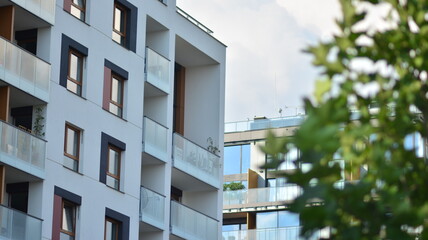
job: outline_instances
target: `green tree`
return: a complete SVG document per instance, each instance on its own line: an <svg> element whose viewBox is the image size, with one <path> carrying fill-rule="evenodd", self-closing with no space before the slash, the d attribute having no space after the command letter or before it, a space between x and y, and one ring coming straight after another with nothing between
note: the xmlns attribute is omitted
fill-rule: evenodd
<svg viewBox="0 0 428 240"><path fill-rule="evenodd" d="M303 236L308 237L318 230L328 227L331 231L330 239L360 240L365 239L428 239L428 168L425 160L403 141L410 136L421 136L427 139L428 89L427 81L428 59L428 0L341 0L342 18L336 22L341 32L329 41L311 47L307 50L314 58L313 63L323 71L317 83L314 98L304 100L308 117L292 139L280 138L270 135L264 151L275 159L268 167L275 168L281 161L279 156L286 153L291 143L301 150L301 156L294 163L301 167L292 173L284 174L288 182L299 185L304 191L290 206L290 210L300 214ZM387 15L377 24L382 29L374 29L365 23L374 8L376 12L387 11ZM336 155L343 159L344 171L335 159ZM339 184L344 175L347 180L358 178L358 181L347 181L344 185Z"/></svg>

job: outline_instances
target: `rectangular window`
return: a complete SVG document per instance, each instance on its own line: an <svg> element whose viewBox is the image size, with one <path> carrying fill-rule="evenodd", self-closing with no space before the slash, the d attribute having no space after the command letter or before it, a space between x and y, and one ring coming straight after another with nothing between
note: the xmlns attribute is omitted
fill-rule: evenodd
<svg viewBox="0 0 428 240"><path fill-rule="evenodd" d="M64 200L62 202L62 211L61 224L61 228L60 239L69 240L74 240L75 238L76 222L76 205L68 201Z"/></svg>
<svg viewBox="0 0 428 240"><path fill-rule="evenodd" d="M240 145L228 146L224 148L224 175L236 174L247 173L249 168L250 168L250 151L251 149L249 144L244 144L246 145Z"/></svg>
<svg viewBox="0 0 428 240"><path fill-rule="evenodd" d="M113 31L112 36L113 40L120 44L124 46L126 45L126 26L127 12L124 6L120 5L122 4L115 3L114 5L113 22Z"/></svg>
<svg viewBox="0 0 428 240"><path fill-rule="evenodd" d="M108 148L108 153L107 170L106 174L107 174L106 184L111 187L115 189L119 190L120 180L120 174L121 154L121 150L118 148L111 145L109 145Z"/></svg>
<svg viewBox="0 0 428 240"><path fill-rule="evenodd" d="M119 222L115 220L110 218L106 218L105 221L105 240L118 240L119 238L119 232L120 224Z"/></svg>
<svg viewBox="0 0 428 240"><path fill-rule="evenodd" d="M84 0L72 0L70 8L70 13L74 16L83 21L85 21L85 11L86 1Z"/></svg>
<svg viewBox="0 0 428 240"><path fill-rule="evenodd" d="M67 167L76 171L78 171L79 160L80 154L80 146L81 130L75 127L68 124L66 124L65 127L64 153L66 157L64 161L64 165Z"/></svg>
<svg viewBox="0 0 428 240"><path fill-rule="evenodd" d="M111 81L110 92L109 111L114 114L120 117L122 117L123 109L123 95L124 81L122 78L117 75L112 74Z"/></svg>
<svg viewBox="0 0 428 240"><path fill-rule="evenodd" d="M82 85L83 71L83 60L84 56L80 53L70 48L69 53L69 61L67 79L67 89L72 92L80 96L81 96Z"/></svg>

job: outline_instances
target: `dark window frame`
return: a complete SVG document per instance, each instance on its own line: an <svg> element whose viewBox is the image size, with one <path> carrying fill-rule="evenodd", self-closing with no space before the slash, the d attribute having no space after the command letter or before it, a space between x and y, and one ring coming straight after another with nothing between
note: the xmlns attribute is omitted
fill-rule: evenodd
<svg viewBox="0 0 428 240"><path fill-rule="evenodd" d="M111 136L103 132L101 134L101 144L100 165L100 174L99 181L107 185L107 178L108 166L109 150L109 146L113 146L120 150L121 151L121 155L120 164L119 168L122 169L122 165L124 162L122 156L123 152L126 151L126 144ZM121 191L120 190L120 185L119 183L119 188L115 190Z"/></svg>
<svg viewBox="0 0 428 240"><path fill-rule="evenodd" d="M74 240L76 237L76 227L77 209L77 205L74 203L67 200L63 198L62 200L61 223L61 227L60 232L65 234L73 238ZM64 217L63 215L64 211L64 207L67 206L67 205L72 207L73 213L73 217L72 228L73 226L72 232L63 229L63 221Z"/></svg>
<svg viewBox="0 0 428 240"><path fill-rule="evenodd" d="M106 175L111 177L117 180L118 182L118 191L120 188L120 180L121 175L120 173L121 169L121 165L122 151L120 148L116 147L113 145L109 144L107 148L108 149L107 162L107 166ZM118 167L117 171L118 171L117 175L114 174L109 171L110 163L110 150L112 150L118 154ZM115 187L111 186L109 187L113 187L113 188Z"/></svg>
<svg viewBox="0 0 428 240"><path fill-rule="evenodd" d="M106 225L106 219L110 219L117 222L118 224L118 236L117 240L129 240L129 235L130 219L129 217L125 215L113 210L106 207L105 210L105 227ZM104 235L106 238L106 233ZM106 231L106 227L105 230L103 231Z"/></svg>
<svg viewBox="0 0 428 240"><path fill-rule="evenodd" d="M124 100L124 90L125 80L119 75L112 72L110 80L110 89L109 104L113 104L114 105L120 109L120 114L116 114L112 112L114 114L122 118L123 114ZM114 79L119 82L120 88L120 103L117 102L112 99L113 91L113 79ZM109 109L110 113L111 112L110 110L110 106ZM119 95L119 91L117 94Z"/></svg>
<svg viewBox="0 0 428 240"><path fill-rule="evenodd" d="M79 95L78 93L73 91L67 87L67 89L75 94L80 96L82 95L83 81L83 73L84 59L84 55L70 47L68 55L68 59L69 65L68 63L67 80L67 84L69 80L70 81L80 87L79 91L81 93ZM79 59L80 59L80 72L78 72L79 67L78 65L77 67L76 71L81 81L76 80L78 79L74 79L70 76L71 68L71 63L70 65L72 55L76 56ZM78 60L78 64L79 64L79 62Z"/></svg>
<svg viewBox="0 0 428 240"><path fill-rule="evenodd" d="M84 78L84 63L88 56L88 48L87 48L64 34L62 34L61 52L60 67L60 77L59 84L64 87L70 92L78 96L82 97L83 93ZM82 77L81 75L82 84L80 94L75 93L67 88L68 77L69 73L70 57L70 53L69 55L70 50L72 50L79 53L83 56L82 60Z"/></svg>
<svg viewBox="0 0 428 240"><path fill-rule="evenodd" d="M109 222L116 226L116 236L114 236L114 240L118 240L119 238L119 230L121 227L121 223L118 221L109 217L106 217L105 219L104 236L104 240L106 240L107 238L107 222ZM107 239L111 239L110 237L111 237L110 235L109 238Z"/></svg>
<svg viewBox="0 0 428 240"><path fill-rule="evenodd" d="M116 6L120 5L124 11L125 15L125 20L124 31L125 35L124 42L123 44L119 43L113 39L112 40L117 43L133 52L136 52L137 34L138 8L133 5L129 2L125 0L115 0L113 6L113 18L112 35L114 31L115 12Z"/></svg>
<svg viewBox="0 0 428 240"><path fill-rule="evenodd" d="M85 22L86 16L86 0L82 0L83 4L83 6L81 6L77 4L75 4L73 0L64 0L63 7L64 10L74 17L84 22ZM72 7L74 7L81 12L81 15L83 12L83 20L82 18L77 16L72 13L71 8Z"/></svg>
<svg viewBox="0 0 428 240"><path fill-rule="evenodd" d="M126 47L127 31L127 25L128 25L127 21L128 9L120 3L116 2L114 3L113 20L113 32L119 35L121 40L122 41L118 42L117 41L113 39L116 42L121 45ZM116 15L116 9L118 9L121 13L121 17L119 20L121 21L119 25L121 26L122 25L122 21L124 21L123 26L123 32L120 31L120 29L116 29L115 26L117 16Z"/></svg>

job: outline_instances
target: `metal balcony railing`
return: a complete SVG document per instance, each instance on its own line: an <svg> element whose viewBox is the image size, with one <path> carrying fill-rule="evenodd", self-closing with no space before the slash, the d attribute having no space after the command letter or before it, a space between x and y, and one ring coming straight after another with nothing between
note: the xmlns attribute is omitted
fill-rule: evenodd
<svg viewBox="0 0 428 240"><path fill-rule="evenodd" d="M202 239L207 240L218 240L218 221L194 210L179 203L171 200L171 232L175 235L188 240L198 240Z"/></svg>
<svg viewBox="0 0 428 240"><path fill-rule="evenodd" d="M173 165L177 168L186 173L196 178L217 188L219 188L220 182L220 175L221 171L220 164L220 158L216 155L210 152L206 149L201 147L180 135L174 132L173 139Z"/></svg>
<svg viewBox="0 0 428 240"><path fill-rule="evenodd" d="M222 234L222 239L225 240L299 240L304 239L299 236L301 227L297 226L295 227L272 228L260 229L256 229L233 231L224 231ZM316 233L309 239L312 240L316 240L320 239L320 237L325 235L321 231Z"/></svg>
<svg viewBox="0 0 428 240"><path fill-rule="evenodd" d="M49 98L49 90L51 67L49 64L23 49L13 44L0 36L0 79L3 80L19 89L47 102Z"/></svg>
<svg viewBox="0 0 428 240"><path fill-rule="evenodd" d="M213 31L204 25L194 18L189 14L177 6L176 8L178 13L192 23L207 33L212 35L213 33Z"/></svg>

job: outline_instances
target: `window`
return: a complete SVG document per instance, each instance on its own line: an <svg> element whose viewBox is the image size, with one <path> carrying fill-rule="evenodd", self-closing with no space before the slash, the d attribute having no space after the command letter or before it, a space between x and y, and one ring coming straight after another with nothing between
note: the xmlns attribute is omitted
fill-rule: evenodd
<svg viewBox="0 0 428 240"><path fill-rule="evenodd" d="M105 240L118 240L119 238L119 234L118 236L119 230L119 223L116 221L110 218L106 218L105 221Z"/></svg>
<svg viewBox="0 0 428 240"><path fill-rule="evenodd" d="M78 210L82 200L80 196L63 189L55 186L54 191L54 206L53 211L52 234L52 240L73 240L78 239L77 232L78 214Z"/></svg>
<svg viewBox="0 0 428 240"><path fill-rule="evenodd" d="M124 110L125 80L129 79L128 78L128 72L118 66L107 60L105 60L104 77L103 105L103 109L104 109L119 117L123 118Z"/></svg>
<svg viewBox="0 0 428 240"><path fill-rule="evenodd" d="M249 168L250 168L250 144L245 144L247 145L240 145L228 146L224 147L224 175L247 173Z"/></svg>
<svg viewBox="0 0 428 240"><path fill-rule="evenodd" d="M86 0L64 0L64 10L70 13L70 14L83 21L85 21L85 14Z"/></svg>
<svg viewBox="0 0 428 240"><path fill-rule="evenodd" d="M69 62L67 80L67 89L76 94L80 96L81 94L82 85L83 67L83 55L71 49L69 51Z"/></svg>
<svg viewBox="0 0 428 240"><path fill-rule="evenodd" d="M120 117L122 117L123 107L123 90L124 80L120 77L116 75L112 74L111 81L111 87L109 107L109 111L114 114Z"/></svg>
<svg viewBox="0 0 428 240"><path fill-rule="evenodd" d="M108 148L108 152L107 175L107 180L106 184L111 187L116 189L119 190L120 176L121 153L120 149L109 144Z"/></svg>
<svg viewBox="0 0 428 240"><path fill-rule="evenodd" d="M79 160L80 150L80 146L81 130L69 124L66 124L65 127L64 153L66 157L64 160L64 165L69 168L75 170L73 171L78 171Z"/></svg>
<svg viewBox="0 0 428 240"><path fill-rule="evenodd" d="M61 228L60 239L74 240L75 238L76 222L76 210L77 206L69 201L63 200L62 203L62 209Z"/></svg>
<svg viewBox="0 0 428 240"><path fill-rule="evenodd" d="M101 133L101 147L100 170L100 182L101 182L117 190L121 190L121 183L120 179L122 166L123 166L122 155L126 148L126 144L104 133Z"/></svg>
<svg viewBox="0 0 428 240"><path fill-rule="evenodd" d="M115 3L114 5L113 24L113 31L112 36L113 40L122 45L125 46L126 32L126 16L127 12L124 6L120 5L122 4Z"/></svg>
<svg viewBox="0 0 428 240"><path fill-rule="evenodd" d="M128 49L134 52L136 51L136 44L137 22L137 8L126 0L114 0L113 15L112 39L119 44Z"/></svg>
<svg viewBox="0 0 428 240"><path fill-rule="evenodd" d="M295 213L293 213L286 211L275 211L271 212L260 212L256 213L256 229L272 228L293 227L299 226L300 224L299 215Z"/></svg>
<svg viewBox="0 0 428 240"><path fill-rule="evenodd" d="M64 87L75 94L79 96L83 96L84 69L84 65L85 59L88 54L88 49L77 42L70 38L65 35L62 35L61 59L60 70L60 85Z"/></svg>
<svg viewBox="0 0 428 240"><path fill-rule="evenodd" d="M129 238L129 217L113 210L108 208L106 208L105 213L105 223L104 236L104 240L128 240Z"/></svg>

